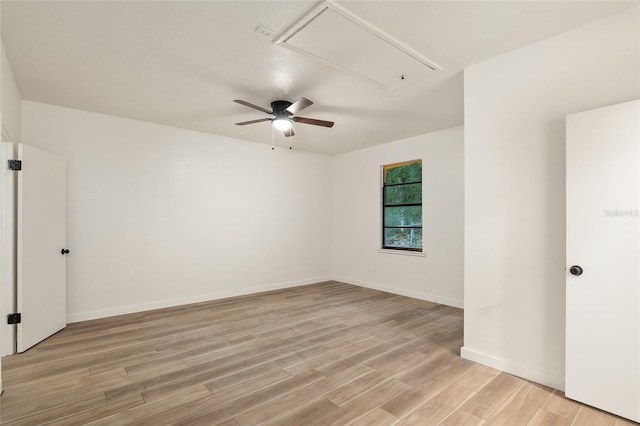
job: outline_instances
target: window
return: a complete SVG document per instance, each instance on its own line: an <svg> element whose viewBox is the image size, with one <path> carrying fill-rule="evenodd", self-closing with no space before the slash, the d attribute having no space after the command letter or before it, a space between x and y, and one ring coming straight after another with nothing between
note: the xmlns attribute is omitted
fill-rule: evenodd
<svg viewBox="0 0 640 426"><path fill-rule="evenodd" d="M422 160L417 160L383 166L382 193L382 248L387 249L417 251L422 251Z"/></svg>

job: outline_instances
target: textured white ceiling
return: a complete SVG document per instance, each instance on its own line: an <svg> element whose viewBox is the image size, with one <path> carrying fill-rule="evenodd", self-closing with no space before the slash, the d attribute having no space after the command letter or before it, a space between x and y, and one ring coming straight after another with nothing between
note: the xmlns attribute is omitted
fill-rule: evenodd
<svg viewBox="0 0 640 426"><path fill-rule="evenodd" d="M316 103L300 115L337 122L332 129L296 124L293 142L296 149L329 154L340 153L463 124L463 68L637 5L638 1L339 1L340 5L445 68L424 79L391 91L353 77L278 46L253 31L259 24L279 32L316 4L308 1L198 1L150 2L2 1L2 39L23 99L120 116L269 144L273 135L269 122L240 127L235 122L268 117L264 114L231 102L238 98L268 108L271 101L278 99L294 101L304 95ZM286 144L285 138L276 133L276 143Z"/></svg>

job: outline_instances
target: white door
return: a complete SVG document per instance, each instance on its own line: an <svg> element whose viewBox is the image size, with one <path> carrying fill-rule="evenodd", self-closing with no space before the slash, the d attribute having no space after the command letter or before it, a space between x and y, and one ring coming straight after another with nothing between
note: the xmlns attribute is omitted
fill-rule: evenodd
<svg viewBox="0 0 640 426"><path fill-rule="evenodd" d="M640 228L639 224L640 194L640 101L636 101L566 116L567 277L566 282L566 396L635 421L640 421Z"/></svg>
<svg viewBox="0 0 640 426"><path fill-rule="evenodd" d="M62 329L66 326L66 255L62 253L66 242L66 167L64 159L22 144L18 144L18 157L22 162L22 170L17 172L18 182L17 205L17 312L21 313L21 321L17 329L17 351L22 352Z"/></svg>

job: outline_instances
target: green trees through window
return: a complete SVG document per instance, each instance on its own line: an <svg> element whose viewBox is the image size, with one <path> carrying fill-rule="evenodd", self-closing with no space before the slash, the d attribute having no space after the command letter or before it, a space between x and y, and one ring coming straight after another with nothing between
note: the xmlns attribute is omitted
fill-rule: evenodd
<svg viewBox="0 0 640 426"><path fill-rule="evenodd" d="M382 248L404 250L422 251L422 160L407 162L383 166L382 211Z"/></svg>

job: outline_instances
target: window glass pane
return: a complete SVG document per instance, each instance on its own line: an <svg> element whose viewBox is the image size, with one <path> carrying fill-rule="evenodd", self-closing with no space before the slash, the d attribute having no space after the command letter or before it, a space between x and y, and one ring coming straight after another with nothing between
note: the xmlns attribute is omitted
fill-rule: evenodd
<svg viewBox="0 0 640 426"><path fill-rule="evenodd" d="M407 248L414 249L422 249L422 228L386 228L384 231L384 246L387 247Z"/></svg>
<svg viewBox="0 0 640 426"><path fill-rule="evenodd" d="M391 184L422 182L422 165L421 161L402 166L386 168L384 184L388 185Z"/></svg>
<svg viewBox="0 0 640 426"><path fill-rule="evenodd" d="M415 184L410 184L395 186L389 186L384 188L385 196L385 205L410 204L422 202L422 183L417 183Z"/></svg>
<svg viewBox="0 0 640 426"><path fill-rule="evenodd" d="M385 207L384 210L385 219L384 224L385 227L392 226L422 226L422 206L404 206L402 207Z"/></svg>
<svg viewBox="0 0 640 426"><path fill-rule="evenodd" d="M422 160L410 161L383 166L383 244L384 248L422 250Z"/></svg>

